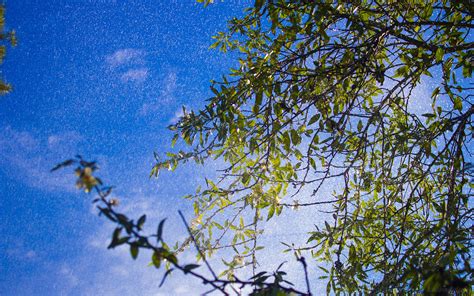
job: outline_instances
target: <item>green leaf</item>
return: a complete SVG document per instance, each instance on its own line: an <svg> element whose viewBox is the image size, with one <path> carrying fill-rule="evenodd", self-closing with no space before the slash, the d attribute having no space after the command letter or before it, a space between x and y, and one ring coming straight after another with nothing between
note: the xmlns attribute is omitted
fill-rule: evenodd
<svg viewBox="0 0 474 296"><path fill-rule="evenodd" d="M175 254L169 253L167 253L165 259L174 264L177 264L178 263L177 256L176 258Z"/></svg>
<svg viewBox="0 0 474 296"><path fill-rule="evenodd" d="M395 71L395 75L394 77L396 78L401 77L405 77L409 72L409 67L407 65L403 65L405 66L400 67Z"/></svg>
<svg viewBox="0 0 474 296"><path fill-rule="evenodd" d="M150 178L154 176L157 177L158 177L160 166L158 165L154 165L152 169L149 176Z"/></svg>
<svg viewBox="0 0 474 296"><path fill-rule="evenodd" d="M444 52L443 48L439 47L437 48L439 49L437 49L435 54L436 62L442 62L444 54Z"/></svg>
<svg viewBox="0 0 474 296"><path fill-rule="evenodd" d="M301 140L301 137L298 132L294 129L292 129L291 131L290 129L291 140L294 145L296 145L300 144Z"/></svg>
<svg viewBox="0 0 474 296"><path fill-rule="evenodd" d="M331 227L327 221L323 222L325 223L325 226L328 232L331 232Z"/></svg>
<svg viewBox="0 0 474 296"><path fill-rule="evenodd" d="M175 134L172 139L171 143L171 147L174 147L179 137L179 134Z"/></svg>
<svg viewBox="0 0 474 296"><path fill-rule="evenodd" d="M120 234L123 228L121 227L117 227L114 231L112 235L112 239L110 245L109 243L108 249L114 248L115 247L119 245L120 239Z"/></svg>
<svg viewBox="0 0 474 296"><path fill-rule="evenodd" d="M152 256L152 261L153 265L157 268L160 268L162 259L162 255L159 252L155 251Z"/></svg>
<svg viewBox="0 0 474 296"><path fill-rule="evenodd" d="M289 151L291 146L291 140L289 135L288 132L284 132L282 135L282 137L284 148L287 151Z"/></svg>
<svg viewBox="0 0 474 296"><path fill-rule="evenodd" d="M319 120L320 116L319 112L318 114L315 115L311 117L311 118L308 122L308 126L313 124Z"/></svg>
<svg viewBox="0 0 474 296"><path fill-rule="evenodd" d="M316 163L314 159L315 158L309 158L309 162L311 166L315 171L316 169Z"/></svg>
<svg viewBox="0 0 474 296"><path fill-rule="evenodd" d="M131 244L130 245L130 251L131 257L135 260L137 257L139 252L139 248L137 244L133 243Z"/></svg>
<svg viewBox="0 0 474 296"><path fill-rule="evenodd" d="M453 100L454 105L454 109L460 111L462 111L463 107L463 105L462 101L460 97L455 97Z"/></svg>
<svg viewBox="0 0 474 296"><path fill-rule="evenodd" d="M276 208L276 212L278 216L281 214L283 207L284 206L275 206Z"/></svg>
<svg viewBox="0 0 474 296"><path fill-rule="evenodd" d="M250 178L250 174L246 172L244 172L242 176L242 184L245 186L247 186L249 182Z"/></svg>
<svg viewBox="0 0 474 296"><path fill-rule="evenodd" d="M253 112L254 114L258 114L260 106L262 102L263 98L263 90L259 90L255 95L255 103L253 107Z"/></svg>
<svg viewBox="0 0 474 296"><path fill-rule="evenodd" d="M267 221L271 219L273 216L275 212L275 205L271 205L268 212Z"/></svg>
<svg viewBox="0 0 474 296"><path fill-rule="evenodd" d="M428 118L432 118L436 117L436 115L431 113L426 113L424 114L421 115Z"/></svg>
<svg viewBox="0 0 474 296"><path fill-rule="evenodd" d="M138 219L137 224L138 229L142 230L140 229L142 229L144 224L146 220L146 215L143 215Z"/></svg>
<svg viewBox="0 0 474 296"><path fill-rule="evenodd" d="M183 268L183 272L186 274L190 271L191 271L199 267L200 267L200 265L194 264L187 264L189 265L185 265Z"/></svg>
<svg viewBox="0 0 474 296"><path fill-rule="evenodd" d="M162 239L163 227L166 220L166 218L164 219L162 219L159 224L157 230L157 242L162 241Z"/></svg>

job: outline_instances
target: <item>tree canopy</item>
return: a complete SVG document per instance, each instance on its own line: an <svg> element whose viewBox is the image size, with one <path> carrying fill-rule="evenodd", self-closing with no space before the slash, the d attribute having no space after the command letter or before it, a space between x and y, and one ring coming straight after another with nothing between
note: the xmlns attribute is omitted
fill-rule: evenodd
<svg viewBox="0 0 474 296"><path fill-rule="evenodd" d="M260 236L265 230L263 221L277 218L283 212L309 206L315 213L330 209L325 222L308 230L308 240L288 247L307 268L321 268L326 275L306 282L325 281L328 293L399 293L410 291L443 292L470 287L472 283L471 259L473 242L472 179L473 96L471 83L474 47L471 36L473 7L466 1L310 1L256 0L254 6L247 9L244 17L230 20L228 30L217 35L213 48L238 53L239 66L211 85L213 95L201 111L185 111L179 122L169 127L174 133L172 145L182 140L189 147L177 153L169 153L152 168L151 175L158 176L161 169L173 169L182 163L193 160L200 165L219 158L227 164L217 180L206 180L207 186L186 197L194 204L195 216L189 229L190 238L172 249L161 241L162 222L156 235L139 234L146 215L134 221L116 211L100 181L92 176L96 164L80 160L65 162L57 167L78 163L78 186L87 190L97 188L102 203L101 212L120 225L114 234L111 246L127 243L134 258L140 248L153 249L153 263L159 267L162 257L187 274L196 266L178 266L179 253L192 242L197 247L201 258L207 258L224 247L235 253L226 263L228 270L223 274L204 281L225 293L233 282L241 283L234 270L253 265L257 293L267 292L266 275L256 272ZM428 81L436 81L429 94L416 91ZM330 197L320 193L326 185L335 191ZM276 286L281 288L284 284L278 272L274 274ZM306 289L281 291L311 294L309 282ZM155 235L160 246L149 242ZM128 236L119 236L124 228Z"/></svg>

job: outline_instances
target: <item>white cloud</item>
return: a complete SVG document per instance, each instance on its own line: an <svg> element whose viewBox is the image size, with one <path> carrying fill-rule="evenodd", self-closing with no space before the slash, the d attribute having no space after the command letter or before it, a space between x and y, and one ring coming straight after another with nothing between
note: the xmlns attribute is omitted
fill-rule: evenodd
<svg viewBox="0 0 474 296"><path fill-rule="evenodd" d="M167 76L164 82L164 86L163 90L161 94L162 100L166 101L170 100L177 87L177 76L176 72L172 71L170 71Z"/></svg>
<svg viewBox="0 0 474 296"><path fill-rule="evenodd" d="M106 56L105 58L105 62L108 67L114 74L118 76L120 80L124 83L140 83L144 82L147 78L149 74L149 69L146 64L147 64L145 57L145 51L139 49L127 48L117 50L113 53Z"/></svg>
<svg viewBox="0 0 474 296"><path fill-rule="evenodd" d="M68 149L75 146L81 141L83 140L83 138L78 132L72 131L62 132L64 133L55 134L51 135L47 138L48 148L49 149L53 151L59 151L63 150Z"/></svg>
<svg viewBox="0 0 474 296"><path fill-rule="evenodd" d="M148 75L148 68L140 68L136 69L132 69L128 70L121 75L121 80L124 82L144 82L146 79Z"/></svg>
<svg viewBox="0 0 474 296"><path fill-rule="evenodd" d="M110 68L116 68L125 65L129 66L132 65L143 64L145 63L144 56L145 55L143 51L137 49L128 48L124 49L120 49L111 54L106 57L106 62Z"/></svg>

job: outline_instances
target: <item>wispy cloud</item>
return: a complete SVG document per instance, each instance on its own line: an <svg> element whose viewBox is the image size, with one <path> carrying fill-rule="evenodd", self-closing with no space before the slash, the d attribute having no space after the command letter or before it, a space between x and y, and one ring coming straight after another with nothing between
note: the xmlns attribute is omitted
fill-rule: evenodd
<svg viewBox="0 0 474 296"><path fill-rule="evenodd" d="M148 75L148 68L140 68L136 69L131 69L127 71L121 75L121 80L124 82L144 82L146 79Z"/></svg>
<svg viewBox="0 0 474 296"><path fill-rule="evenodd" d="M120 81L124 83L140 83L144 82L147 78L149 74L149 70L145 57L146 56L145 51L139 49L127 48L117 50L111 54L110 54L105 57L105 62L109 70L119 77Z"/></svg>
<svg viewBox="0 0 474 296"><path fill-rule="evenodd" d="M170 71L166 77L166 78L163 85L163 90L161 94L161 101L165 101L166 102L173 99L173 94L175 91L177 87L177 75L175 71Z"/></svg>
<svg viewBox="0 0 474 296"><path fill-rule="evenodd" d="M116 68L122 66L141 65L145 64L144 55L145 57L144 51L130 48L120 49L111 54L106 56L106 62L110 68Z"/></svg>
<svg viewBox="0 0 474 296"><path fill-rule="evenodd" d="M42 137L37 137L33 133L26 131L19 131L9 126L1 128L0 141L0 168L7 174L15 178L20 180L30 186L49 191L59 190L62 191L70 191L74 190L72 177L69 173L63 174L51 174L50 169L57 163L74 154L77 146L84 139L79 133L72 131L60 133Z"/></svg>
<svg viewBox="0 0 474 296"><path fill-rule="evenodd" d="M158 96L155 101L146 103L142 105L142 107L139 111L139 115L145 116L159 111L164 104L169 104L175 101L175 93L178 87L177 80L177 73L174 71L170 71L162 82L162 88Z"/></svg>
<svg viewBox="0 0 474 296"><path fill-rule="evenodd" d="M7 242L9 244L5 244L3 248L4 255L8 257L13 257L17 260L23 261L36 261L39 257L37 252L31 249L30 250L31 246L26 245L22 239L15 238L14 240L9 239L9 237L4 238L4 243Z"/></svg>
<svg viewBox="0 0 474 296"><path fill-rule="evenodd" d="M47 141L48 149L52 151L59 151L67 149L74 148L77 144L83 140L83 137L78 132L72 131L66 131L66 132L55 134L48 136Z"/></svg>

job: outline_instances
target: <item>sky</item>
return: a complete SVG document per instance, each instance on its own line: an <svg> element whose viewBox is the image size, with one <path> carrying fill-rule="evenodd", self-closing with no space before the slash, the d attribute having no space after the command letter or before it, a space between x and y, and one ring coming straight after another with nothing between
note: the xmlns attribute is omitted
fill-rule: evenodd
<svg viewBox="0 0 474 296"><path fill-rule="evenodd" d="M0 295L138 295L194 295L207 290L198 281L180 274L173 275L161 289L157 287L163 273L148 266L150 256L141 254L136 262L132 260L126 248L107 249L114 226L99 216L91 203L93 197L77 191L74 186L75 178L71 173L50 171L56 164L77 154L99 162L101 178L108 184L117 186L114 195L121 201L120 210L136 217L146 212L149 224L154 227L159 220L166 217L165 238L182 240L186 231L176 211L181 210L191 219L191 204L180 197L193 192L206 176L214 176L216 164L209 164L204 168L186 164L174 172L164 172L157 180L148 177L153 164L153 151L162 154L169 150L172 134L166 127L176 121L183 106L194 109L200 108L211 95L209 88L211 78L217 80L237 63L235 56L209 49L217 32L226 30L226 21L232 17L242 15L243 8L253 4L252 0L227 1L204 7L193 0L143 1L103 0L29 0L6 1L6 25L17 32L18 46L9 50L2 69L2 78L13 85L13 92L0 98ZM281 256L275 261L273 253L282 251L281 234L286 233L286 242L297 242L316 222L315 214L302 209L293 216L287 212L267 225L263 239L268 248L263 252L262 269L273 270L286 258L285 270L292 270L296 283L303 278L297 261ZM421 112L430 108L429 98L434 84L426 80L415 92L415 98L422 98L413 103L414 112ZM193 262L193 253L182 256L183 261Z"/></svg>
<svg viewBox="0 0 474 296"><path fill-rule="evenodd" d="M153 162L153 152L163 153L170 149L171 134L166 127L178 118L182 105L198 109L210 95L210 80L220 78L235 61L232 57L209 49L213 35L226 28L226 20L233 16L238 16L250 1L237 1L204 7L193 0L166 1L79 0L23 1L6 1L6 25L17 32L18 46L9 50L2 68L2 77L13 85L14 91L0 100L0 295L136 295L137 290L143 295L189 295L190 289L202 289L200 284L177 274L162 289L157 288L161 273L148 266L150 256L140 256L136 262L131 259L126 249L106 250L114 226L98 216L91 203L92 197L74 189L75 178L67 172L50 173L50 169L59 162L78 154L90 160L99 160L100 174L107 183L118 186L114 194L121 200L121 209L136 216L147 212L152 223L168 216L165 233L185 233L185 229L178 219L177 210L181 209L190 215L190 205L180 197L193 191L203 176L195 173L199 168L187 166L172 174L164 174L157 179L148 179Z"/></svg>

